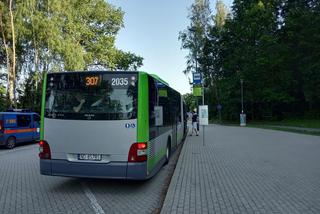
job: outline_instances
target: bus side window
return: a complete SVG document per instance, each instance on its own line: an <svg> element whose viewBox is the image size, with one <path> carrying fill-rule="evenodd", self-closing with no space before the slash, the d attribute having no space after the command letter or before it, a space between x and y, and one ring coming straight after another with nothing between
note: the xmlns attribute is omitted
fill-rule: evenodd
<svg viewBox="0 0 320 214"><path fill-rule="evenodd" d="M30 127L31 121L31 116L29 115L17 115L17 126L20 127Z"/></svg>

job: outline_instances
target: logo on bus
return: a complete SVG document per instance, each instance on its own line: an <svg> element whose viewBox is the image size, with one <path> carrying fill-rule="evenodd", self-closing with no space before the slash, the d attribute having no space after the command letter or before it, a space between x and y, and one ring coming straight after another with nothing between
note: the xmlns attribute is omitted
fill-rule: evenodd
<svg viewBox="0 0 320 214"><path fill-rule="evenodd" d="M127 128L135 128L137 126L133 123L126 123L125 126Z"/></svg>

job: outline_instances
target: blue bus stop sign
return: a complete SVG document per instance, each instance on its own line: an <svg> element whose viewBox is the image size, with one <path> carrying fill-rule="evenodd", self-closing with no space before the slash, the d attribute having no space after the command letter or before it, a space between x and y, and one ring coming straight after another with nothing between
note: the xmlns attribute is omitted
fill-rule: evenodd
<svg viewBox="0 0 320 214"><path fill-rule="evenodd" d="M193 83L194 85L198 85L201 84L202 80L201 75L201 73L193 73Z"/></svg>
<svg viewBox="0 0 320 214"><path fill-rule="evenodd" d="M217 110L221 110L222 109L222 105L220 104L219 104L216 106Z"/></svg>

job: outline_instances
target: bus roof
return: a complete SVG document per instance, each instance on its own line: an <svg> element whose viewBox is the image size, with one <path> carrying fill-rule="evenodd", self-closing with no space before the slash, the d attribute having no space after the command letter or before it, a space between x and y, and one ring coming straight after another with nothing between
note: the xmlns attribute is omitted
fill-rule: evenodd
<svg viewBox="0 0 320 214"><path fill-rule="evenodd" d="M114 73L137 73L141 71L122 71L104 70L79 70L77 71L66 71L52 72L48 72L48 74L56 74L71 73L88 73L95 72L100 73L98 72L105 73L109 73L107 72Z"/></svg>
<svg viewBox="0 0 320 214"><path fill-rule="evenodd" d="M166 85L169 86L169 84L165 81L155 74L151 74L149 75L153 77L153 78Z"/></svg>

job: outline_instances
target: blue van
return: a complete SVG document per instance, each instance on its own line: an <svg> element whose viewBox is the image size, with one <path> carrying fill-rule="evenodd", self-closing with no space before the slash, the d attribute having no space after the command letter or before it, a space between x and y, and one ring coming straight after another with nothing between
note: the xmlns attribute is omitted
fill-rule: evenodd
<svg viewBox="0 0 320 214"><path fill-rule="evenodd" d="M14 148L17 143L36 141L40 139L40 117L37 113L31 112L0 112L0 146L4 146L9 149Z"/></svg>

